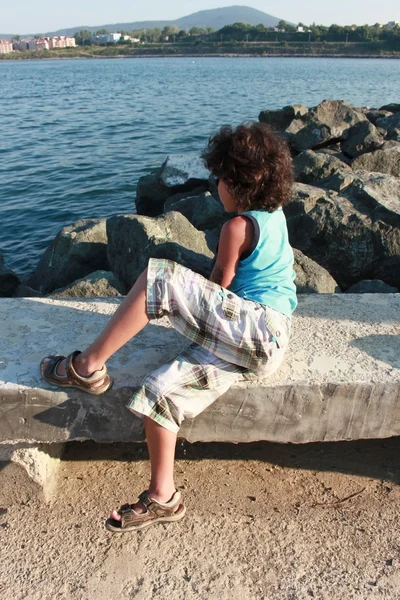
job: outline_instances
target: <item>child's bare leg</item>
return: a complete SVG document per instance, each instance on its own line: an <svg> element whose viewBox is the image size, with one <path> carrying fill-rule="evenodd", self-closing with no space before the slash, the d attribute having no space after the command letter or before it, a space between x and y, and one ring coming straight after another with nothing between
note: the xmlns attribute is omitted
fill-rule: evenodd
<svg viewBox="0 0 400 600"><path fill-rule="evenodd" d="M74 359L74 367L78 373L83 376L87 376L100 369L110 357L120 348L140 331L150 321L147 315L146 306L147 268L139 277L123 302L111 318L105 328L89 347ZM65 374L65 365L64 361L57 366L57 372L60 376ZM42 369L46 368L46 362L44 362Z"/></svg>
<svg viewBox="0 0 400 600"><path fill-rule="evenodd" d="M160 502L165 503L169 501L175 492L174 473L174 460L177 435L148 417L144 417L146 439L150 457L151 467L151 478L148 490L148 493L151 498ZM133 508L138 512L143 512L143 506L138 502ZM120 516L117 511L113 511L111 518L116 520L120 520Z"/></svg>

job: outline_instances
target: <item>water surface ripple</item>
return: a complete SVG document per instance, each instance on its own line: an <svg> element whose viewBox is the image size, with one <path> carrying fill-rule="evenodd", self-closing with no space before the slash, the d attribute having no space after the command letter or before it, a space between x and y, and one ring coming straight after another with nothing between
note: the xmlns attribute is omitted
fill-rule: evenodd
<svg viewBox="0 0 400 600"><path fill-rule="evenodd" d="M7 265L23 276L31 272L48 243L62 226L83 218L97 218L134 211L135 192L138 179L162 162L168 154L202 150L211 132L224 123L236 124L246 119L256 119L261 110L298 102L312 107L325 98L345 99L357 106L380 106L384 103L398 101L400 94L400 61L367 59L237 58L220 58L120 59L0 62L0 250L5 254Z"/></svg>

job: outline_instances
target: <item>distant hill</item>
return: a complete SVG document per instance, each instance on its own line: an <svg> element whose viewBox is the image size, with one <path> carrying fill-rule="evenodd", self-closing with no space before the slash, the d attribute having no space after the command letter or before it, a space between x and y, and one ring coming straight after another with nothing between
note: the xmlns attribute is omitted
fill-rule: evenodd
<svg viewBox="0 0 400 600"><path fill-rule="evenodd" d="M253 26L261 24L267 27L273 27L277 25L281 19L250 7L242 6L233 6L229 7L200 11L173 21L151 21L120 23L92 26L78 26L71 28L48 32L36 32L28 34L20 34L22 38L39 33L46 36L63 35L74 35L78 30L86 29L94 32L100 29L106 29L111 32L115 32L120 30L131 31L137 29L147 29L162 28L166 26L175 25L182 29L189 29L193 27L212 27L216 30L236 22L242 22ZM0 39L9 39L15 34L0 34Z"/></svg>

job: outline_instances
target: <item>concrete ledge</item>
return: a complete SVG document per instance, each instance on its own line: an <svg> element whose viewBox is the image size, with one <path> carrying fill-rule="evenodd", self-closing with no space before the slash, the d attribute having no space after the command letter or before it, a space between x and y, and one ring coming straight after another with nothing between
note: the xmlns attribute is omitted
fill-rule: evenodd
<svg viewBox="0 0 400 600"><path fill-rule="evenodd" d="M400 434L400 294L337 295L301 295L295 319L290 350L281 369L267 380L246 380L232 388L212 406L192 421L185 422L179 435L191 441L215 441L248 442L262 440L296 443L389 437ZM62 300L36 298L0 300L0 444L51 444L74 440L94 440L98 442L139 441L144 440L142 423L124 407L128 399L145 374L172 358L188 343L163 320L151 324L112 358L108 367L115 380L114 389L98 399L75 390L61 391L42 383L38 369L39 360L46 354L67 353L90 343L120 303L119 299Z"/></svg>

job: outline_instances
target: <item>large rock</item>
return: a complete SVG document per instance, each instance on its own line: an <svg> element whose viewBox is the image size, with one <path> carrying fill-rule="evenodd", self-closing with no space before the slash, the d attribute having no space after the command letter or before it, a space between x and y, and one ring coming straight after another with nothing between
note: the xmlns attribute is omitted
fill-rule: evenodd
<svg viewBox="0 0 400 600"><path fill-rule="evenodd" d="M377 120L383 118L393 115L391 111L389 111L381 109L368 109L364 111L363 111L366 116L370 122L374 125L376 125Z"/></svg>
<svg viewBox="0 0 400 600"><path fill-rule="evenodd" d="M388 111L392 113L396 113L400 112L400 104L398 103L391 103L380 107L380 109L378 110L384 111Z"/></svg>
<svg viewBox="0 0 400 600"><path fill-rule="evenodd" d="M275 128L287 138L294 151L299 152L309 149L317 149L329 145L333 142L347 140L349 129L357 123L368 120L363 113L344 101L325 100L316 107L312 108L303 114L296 114L294 110L288 110L289 106L283 109L281 117L276 113L280 112L275 110L273 115L268 111L263 111L259 116L259 121L275 123Z"/></svg>
<svg viewBox="0 0 400 600"><path fill-rule="evenodd" d="M351 286L345 293L353 293L351 294L360 293L364 294L367 293L397 293L398 289L394 287L387 284L380 280L363 280Z"/></svg>
<svg viewBox="0 0 400 600"><path fill-rule="evenodd" d="M171 259L207 277L211 273L213 253L208 246L206 234L197 230L180 212L170 212L155 218L137 215L121 215L113 217L107 220L108 248L109 261L113 272L129 287L133 284L141 273L147 266L150 257Z"/></svg>
<svg viewBox="0 0 400 600"><path fill-rule="evenodd" d="M50 244L42 256L36 269L27 282L30 287L43 293L49 293L55 289L64 287L77 280L97 270L108 270L106 219L86 219L65 227L61 230Z"/></svg>
<svg viewBox="0 0 400 600"><path fill-rule="evenodd" d="M378 278L398 288L394 281L381 274L377 275L378 267L386 260L391 260L391 272L398 272L400 265L400 216L394 211L379 205L371 200L367 202L351 197L340 196L333 191L298 183L294 185L294 199L284 208L287 218L290 240L293 246L299 249L328 270L341 287L346 289L351 284L361 280Z"/></svg>
<svg viewBox="0 0 400 600"><path fill-rule="evenodd" d="M14 294L20 283L18 276L11 270L6 267L4 257L0 252L0 297L10 297Z"/></svg>
<svg viewBox="0 0 400 600"><path fill-rule="evenodd" d="M400 130L400 111L388 117L382 118L377 120L376 125L379 128L385 131L387 138L391 139L392 138L396 138L399 130Z"/></svg>
<svg viewBox="0 0 400 600"><path fill-rule="evenodd" d="M136 200L136 210L138 214L149 216L157 216L162 214L165 202L169 197L178 193L190 192L196 190L197 194L202 193L210 189L209 179L210 175L209 171L206 169L202 160L198 155L190 154L183 155L172 155L168 157L159 170L152 174L143 177L138 181Z"/></svg>
<svg viewBox="0 0 400 600"><path fill-rule="evenodd" d="M393 176L400 177L400 144L393 142L387 142L393 144L397 144L393 147L389 148L383 148L370 153L365 154L356 158L352 162L352 166L354 170L363 170L371 172L378 172L388 174Z"/></svg>
<svg viewBox="0 0 400 600"><path fill-rule="evenodd" d="M109 271L103 271L99 270L84 277L63 288L55 290L51 293L52 297L110 297L120 296L125 294L125 288L115 274Z"/></svg>
<svg viewBox="0 0 400 600"><path fill-rule="evenodd" d="M197 230L204 230L216 227L222 225L227 219L227 215L221 202L216 199L208 192L200 195L188 197L179 200L175 200L176 196L172 197L165 202L164 209L164 213L175 211L182 213Z"/></svg>
<svg viewBox="0 0 400 600"><path fill-rule="evenodd" d="M303 118L308 112L308 108L302 105L290 105L277 110L266 110L259 113L259 121L268 124L273 129L281 132L287 129L294 119Z"/></svg>
<svg viewBox="0 0 400 600"><path fill-rule="evenodd" d="M298 249L294 249L294 268L296 275L295 283L297 288L297 293L301 294L306 293L337 293L341 291L337 283L329 273L329 272L314 261L305 255Z"/></svg>
<svg viewBox="0 0 400 600"><path fill-rule="evenodd" d="M365 205L366 209L374 220L384 218L389 223L397 227L399 226L400 211L400 178L380 173L361 170L350 172L343 170L337 170L332 176L322 180L315 181L314 185L341 193L355 202L358 210L364 210L363 205Z"/></svg>
<svg viewBox="0 0 400 600"><path fill-rule="evenodd" d="M343 152L351 158L354 158L367 152L371 152L379 148L384 142L383 138L379 133L376 127L368 121L362 121L351 127L348 133L348 138L342 142L341 147Z"/></svg>
<svg viewBox="0 0 400 600"><path fill-rule="evenodd" d="M311 150L308 150L301 153L294 158L295 177L296 181L303 183L312 183L313 181L329 177L337 170L347 169L351 172L351 168L333 155L317 153Z"/></svg>

